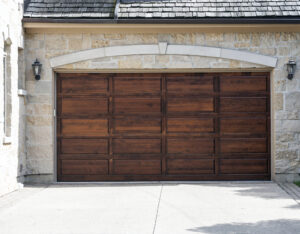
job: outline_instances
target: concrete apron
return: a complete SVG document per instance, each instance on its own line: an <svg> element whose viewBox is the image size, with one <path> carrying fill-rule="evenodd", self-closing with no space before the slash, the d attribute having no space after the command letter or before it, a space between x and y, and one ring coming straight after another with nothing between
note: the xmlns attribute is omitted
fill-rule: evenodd
<svg viewBox="0 0 300 234"><path fill-rule="evenodd" d="M52 234L78 234L100 233L107 234L136 234L153 233L157 234L206 233L298 233L300 229L300 205L276 184L272 182L230 182L180 183L176 182L168 183L150 183L104 183L56 184L46 187L26 187L27 194L23 199L19 192L9 195L10 204L5 206L6 197L0 198L0 234L16 233L29 234L39 233ZM17 195L20 199L13 199Z"/></svg>

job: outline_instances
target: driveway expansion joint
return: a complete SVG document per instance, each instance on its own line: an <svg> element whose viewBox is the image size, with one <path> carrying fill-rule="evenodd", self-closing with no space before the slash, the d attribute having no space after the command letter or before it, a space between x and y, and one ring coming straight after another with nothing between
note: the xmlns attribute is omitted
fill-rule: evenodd
<svg viewBox="0 0 300 234"><path fill-rule="evenodd" d="M300 205L300 188L294 184L292 183L276 183L289 195Z"/></svg>
<svg viewBox="0 0 300 234"><path fill-rule="evenodd" d="M161 187L158 201L156 214L154 224L153 230L152 234L155 234L155 232L158 216L159 210L161 199L163 189L163 185L165 184L161 184Z"/></svg>

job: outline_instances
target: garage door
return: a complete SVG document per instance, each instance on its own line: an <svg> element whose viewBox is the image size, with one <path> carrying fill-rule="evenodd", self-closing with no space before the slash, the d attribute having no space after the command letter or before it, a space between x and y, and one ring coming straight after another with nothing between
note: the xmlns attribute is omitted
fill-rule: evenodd
<svg viewBox="0 0 300 234"><path fill-rule="evenodd" d="M207 74L57 74L57 165L58 181L120 181L153 180L266 180L270 179L270 166L269 73L229 73Z"/></svg>

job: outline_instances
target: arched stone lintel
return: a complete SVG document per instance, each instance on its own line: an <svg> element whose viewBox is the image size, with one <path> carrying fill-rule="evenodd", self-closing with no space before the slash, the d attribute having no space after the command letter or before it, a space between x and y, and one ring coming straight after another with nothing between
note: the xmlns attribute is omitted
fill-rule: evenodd
<svg viewBox="0 0 300 234"><path fill-rule="evenodd" d="M118 56L139 55L178 55L197 56L201 56L221 58L230 59L240 61L253 63L263 65L269 67L276 67L277 62L277 58L244 51L229 49L213 47L198 46L186 45L168 45L164 42L158 44L142 45L130 45L107 47L93 49L76 52L56 57L50 59L50 63L53 68L65 65L88 60L101 58Z"/></svg>

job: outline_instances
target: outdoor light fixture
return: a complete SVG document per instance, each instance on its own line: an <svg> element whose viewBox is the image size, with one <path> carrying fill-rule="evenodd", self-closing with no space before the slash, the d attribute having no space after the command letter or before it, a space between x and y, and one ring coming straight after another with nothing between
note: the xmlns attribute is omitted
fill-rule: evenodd
<svg viewBox="0 0 300 234"><path fill-rule="evenodd" d="M288 79L292 80L294 76L296 68L296 62L292 59L291 58L287 64L288 78Z"/></svg>
<svg viewBox="0 0 300 234"><path fill-rule="evenodd" d="M32 64L33 72L34 75L36 80L40 80L41 77L40 77L42 65L38 60L37 58L36 61Z"/></svg>

